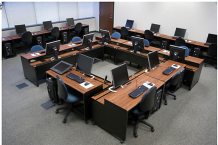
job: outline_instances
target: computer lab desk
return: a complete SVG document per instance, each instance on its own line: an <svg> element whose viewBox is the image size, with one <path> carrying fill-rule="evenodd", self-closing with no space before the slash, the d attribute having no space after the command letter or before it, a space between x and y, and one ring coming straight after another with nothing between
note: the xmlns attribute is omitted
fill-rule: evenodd
<svg viewBox="0 0 218 145"><path fill-rule="evenodd" d="M63 82L71 88L76 90L82 94L83 94L83 111L82 111L84 114L85 123L88 123L88 120L92 117L91 98L92 96L111 85L111 83L103 84L104 80L96 75L94 79L91 79L91 77L84 75L80 72L75 69L75 67L72 67L71 70L68 71L61 75L55 72L51 70L46 71L46 78L47 78L51 77L56 79L57 74L58 75L62 78ZM85 81L87 81L94 85L94 86L87 89L81 86L80 85L79 83L73 80L72 80L66 76L70 72L75 74L76 75L85 79Z"/></svg>
<svg viewBox="0 0 218 145"><path fill-rule="evenodd" d="M119 87L119 88L115 90L118 92L110 92L109 90L105 90L102 92L92 97L92 109L93 115L92 117L93 123L97 125L112 135L117 138L123 143L126 139L126 134L128 121L129 111L139 104L144 93L137 98L135 100L127 95L145 82L148 81L154 84L158 88L156 89L160 89L164 90L164 86L167 81L180 70L185 67L185 64L177 63L179 62L169 61L169 62L161 63L160 66L152 70L148 73L143 72L146 70L143 70L138 73L137 73L129 78L129 82L123 85L124 88ZM181 67L175 70L169 75L165 75L161 72L163 71L168 67L172 65L173 64L177 64ZM152 111L153 112L161 108L161 102L160 103L159 107ZM163 96L163 92L160 99L160 101L161 101ZM130 84L128 83L131 82Z"/></svg>
<svg viewBox="0 0 218 145"><path fill-rule="evenodd" d="M24 74L25 78L37 86L39 86L38 79L40 76L44 76L45 75L47 70L48 70L56 64L62 60L72 64L75 65L77 61L78 55L80 53L84 53L90 56L95 56L92 54L99 55L99 51L103 56L102 47L102 46L98 44L93 46L94 50L93 48L92 51L86 50L85 49L77 50L79 46L80 48L81 46L81 44L77 44L74 46L69 46L69 44L65 44L60 46L59 55L57 56L62 57L57 60L51 61L50 58L44 59L43 58L45 55L45 53L40 54L42 55L32 56L32 54L37 53L37 52L21 55L21 60ZM94 40L93 43L97 43L98 42ZM35 60L34 62L30 62L33 60ZM94 53L92 52L96 52L96 54ZM44 60L43 62L41 61Z"/></svg>

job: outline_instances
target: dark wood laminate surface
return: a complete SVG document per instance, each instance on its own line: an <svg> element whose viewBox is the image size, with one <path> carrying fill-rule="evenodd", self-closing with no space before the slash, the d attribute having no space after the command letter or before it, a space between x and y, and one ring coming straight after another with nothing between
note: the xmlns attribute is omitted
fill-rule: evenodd
<svg viewBox="0 0 218 145"><path fill-rule="evenodd" d="M209 46L208 45L204 45L204 43L202 42L195 41L194 45L196 45L208 48Z"/></svg>
<svg viewBox="0 0 218 145"><path fill-rule="evenodd" d="M2 42L12 40L12 38L8 37L2 37Z"/></svg>
<svg viewBox="0 0 218 145"><path fill-rule="evenodd" d="M38 31L36 32L32 32L32 36L35 36L43 34L43 32L42 31ZM8 36L12 39L20 39L22 37L18 35L14 35L12 36Z"/></svg>
<svg viewBox="0 0 218 145"><path fill-rule="evenodd" d="M150 46L148 47L144 47L145 50L152 51L156 51L154 50L160 51L161 49L156 47ZM129 43L132 41L128 41L123 43L121 43L128 46L132 46L132 43Z"/></svg>

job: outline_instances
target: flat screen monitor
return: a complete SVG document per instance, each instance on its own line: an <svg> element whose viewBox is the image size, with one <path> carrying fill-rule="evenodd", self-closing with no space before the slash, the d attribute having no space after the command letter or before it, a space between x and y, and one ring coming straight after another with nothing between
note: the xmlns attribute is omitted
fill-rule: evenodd
<svg viewBox="0 0 218 145"><path fill-rule="evenodd" d="M68 26L75 25L74 23L74 19L72 18L67 18L67 22Z"/></svg>
<svg viewBox="0 0 218 145"><path fill-rule="evenodd" d="M135 54L137 51L141 51L139 52L143 51L145 46L144 45L144 39L143 38L131 36L132 46L132 48L134 51Z"/></svg>
<svg viewBox="0 0 218 145"><path fill-rule="evenodd" d="M155 67L159 66L159 61L158 52L157 51L153 51L153 52L148 53L147 58L148 56L149 68L152 69Z"/></svg>
<svg viewBox="0 0 218 145"><path fill-rule="evenodd" d="M60 48L60 40L56 41L54 41L52 42L46 43L46 52L45 52L47 57L51 57L53 55L55 60L59 59L58 58L58 52Z"/></svg>
<svg viewBox="0 0 218 145"><path fill-rule="evenodd" d="M185 60L185 55L186 49L185 48L173 45L170 45L170 59L172 59L172 60L181 62Z"/></svg>
<svg viewBox="0 0 218 145"><path fill-rule="evenodd" d="M94 35L94 33L92 33L90 34L84 35L83 38L82 45L86 47L89 47L89 49L92 49L92 43Z"/></svg>
<svg viewBox="0 0 218 145"><path fill-rule="evenodd" d="M104 44L104 42L110 42L111 38L110 36L110 32L106 30L100 30L100 32L102 36L102 44Z"/></svg>
<svg viewBox="0 0 218 145"><path fill-rule="evenodd" d="M155 33L158 33L160 28L160 25L152 23L151 26L150 30Z"/></svg>
<svg viewBox="0 0 218 145"><path fill-rule="evenodd" d="M83 73L87 75L91 75L91 71L94 60L94 59L88 56L81 54L79 54L77 64L76 69Z"/></svg>
<svg viewBox="0 0 218 145"><path fill-rule="evenodd" d="M127 69L127 65L125 63L117 67L112 69L111 71L112 75L113 85L115 89L120 86L124 84L129 81L128 73Z"/></svg>
<svg viewBox="0 0 218 145"><path fill-rule="evenodd" d="M15 25L16 33L19 34L23 34L21 33L26 32L26 29L25 24L21 24L23 25Z"/></svg>
<svg viewBox="0 0 218 145"><path fill-rule="evenodd" d="M217 43L217 35L215 34L210 34L209 32L206 43Z"/></svg>
<svg viewBox="0 0 218 145"><path fill-rule="evenodd" d="M45 30L52 29L53 28L52 23L51 21L47 21L43 22L43 25Z"/></svg>
<svg viewBox="0 0 218 145"><path fill-rule="evenodd" d="M135 20L127 20L126 23L125 27L127 27L132 28L134 21Z"/></svg>
<svg viewBox="0 0 218 145"><path fill-rule="evenodd" d="M186 29L178 28L177 27L174 35L175 36L176 36L184 38L186 31Z"/></svg>
<svg viewBox="0 0 218 145"><path fill-rule="evenodd" d="M58 73L58 74L62 74L69 70L73 65L64 61L61 61L55 65L51 68L50 69Z"/></svg>

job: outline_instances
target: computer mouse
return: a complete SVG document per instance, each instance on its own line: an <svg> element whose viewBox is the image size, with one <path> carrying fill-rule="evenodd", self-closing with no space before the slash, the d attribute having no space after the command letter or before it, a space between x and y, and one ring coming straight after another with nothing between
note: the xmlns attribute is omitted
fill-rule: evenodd
<svg viewBox="0 0 218 145"><path fill-rule="evenodd" d="M85 85L86 86L90 84L89 82L85 82L84 86Z"/></svg>
<svg viewBox="0 0 218 145"><path fill-rule="evenodd" d="M151 83L147 83L148 85L153 86L153 84Z"/></svg>

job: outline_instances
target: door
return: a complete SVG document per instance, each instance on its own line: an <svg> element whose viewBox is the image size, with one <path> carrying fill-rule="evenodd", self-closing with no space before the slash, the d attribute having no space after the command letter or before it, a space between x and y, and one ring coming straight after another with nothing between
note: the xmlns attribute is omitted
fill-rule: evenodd
<svg viewBox="0 0 218 145"><path fill-rule="evenodd" d="M110 32L110 36L112 34L113 30L113 24L114 8L114 2L100 2L100 17L99 15L100 21L100 29L108 30Z"/></svg>

